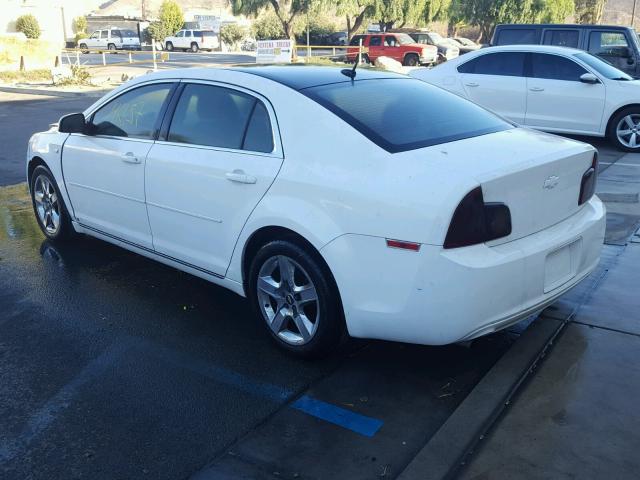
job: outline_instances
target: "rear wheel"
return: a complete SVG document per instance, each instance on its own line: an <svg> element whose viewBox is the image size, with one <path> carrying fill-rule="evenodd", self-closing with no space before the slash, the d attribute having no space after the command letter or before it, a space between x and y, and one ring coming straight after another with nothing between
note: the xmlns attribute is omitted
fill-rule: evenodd
<svg viewBox="0 0 640 480"><path fill-rule="evenodd" d="M45 236L52 241L57 241L70 238L76 234L71 222L71 218L67 210L55 180L49 169L42 165L37 167L32 174L30 187L33 207L39 227Z"/></svg>
<svg viewBox="0 0 640 480"><path fill-rule="evenodd" d="M640 107L629 107L616 114L610 121L608 136L611 142L619 149L629 152L640 152Z"/></svg>
<svg viewBox="0 0 640 480"><path fill-rule="evenodd" d="M193 53L197 53L199 51L199 47L197 43L196 42L192 42L194 43L191 43L190 50Z"/></svg>
<svg viewBox="0 0 640 480"><path fill-rule="evenodd" d="M337 289L325 266L313 255L297 244L286 240L277 240L267 244L260 249L251 263L248 278L248 295L261 321L277 345L291 354L302 357L316 357L327 353L339 345L345 331Z"/></svg>
<svg viewBox="0 0 640 480"><path fill-rule="evenodd" d="M419 58L417 54L410 53L405 56L404 59L403 65L406 66L417 66L419 63Z"/></svg>
<svg viewBox="0 0 640 480"><path fill-rule="evenodd" d="M168 51L172 51L174 50L174 46L173 46L172 42L166 42L166 50Z"/></svg>

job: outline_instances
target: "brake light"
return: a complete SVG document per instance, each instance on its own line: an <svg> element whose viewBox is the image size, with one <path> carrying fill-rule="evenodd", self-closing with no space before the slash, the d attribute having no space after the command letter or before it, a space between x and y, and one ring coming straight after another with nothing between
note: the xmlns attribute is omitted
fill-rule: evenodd
<svg viewBox="0 0 640 480"><path fill-rule="evenodd" d="M510 209L502 203L484 203L482 188L477 187L466 195L457 207L453 215L444 243L446 249L468 246L485 242L510 235L512 230Z"/></svg>
<svg viewBox="0 0 640 480"><path fill-rule="evenodd" d="M579 199L578 204L581 205L587 202L594 195L596 187L597 182L598 170L598 156L596 151L594 154L591 167L584 173L582 178Z"/></svg>

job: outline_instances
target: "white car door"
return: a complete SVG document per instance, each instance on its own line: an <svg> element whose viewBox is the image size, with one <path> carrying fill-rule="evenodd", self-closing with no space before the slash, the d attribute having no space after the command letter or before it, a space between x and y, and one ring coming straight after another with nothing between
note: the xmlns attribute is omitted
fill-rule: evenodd
<svg viewBox="0 0 640 480"><path fill-rule="evenodd" d="M560 55L541 53L531 53L530 65L531 69L527 84L527 100L528 106L525 121L525 125L536 128L569 132L594 133L599 133L604 110L606 90L604 85L600 82L594 84L581 82L580 76L589 72L583 67L571 59Z"/></svg>
<svg viewBox="0 0 640 480"><path fill-rule="evenodd" d="M204 271L221 276L225 275L237 239L249 215L273 182L282 163L282 150L277 140L275 116L266 102L246 91L204 82L183 83L179 99L170 106L159 138L150 151L147 159L146 192L148 210L155 250L162 254ZM173 116L168 127L168 118L173 109Z"/></svg>
<svg viewBox="0 0 640 480"><path fill-rule="evenodd" d="M181 49L186 48L185 45L185 40L184 35L185 37L185 32L186 31L182 30L175 35L175 39L174 48L179 48Z"/></svg>
<svg viewBox="0 0 640 480"><path fill-rule="evenodd" d="M161 82L133 88L109 101L88 117L88 126L86 134L71 134L63 146L62 161L65 182L77 221L84 227L149 249L153 248L145 201L145 161L159 126L161 110L166 107L169 94L176 84Z"/></svg>
<svg viewBox="0 0 640 480"><path fill-rule="evenodd" d="M95 49L100 48L100 39L101 31L99 30L94 32L86 39L82 41L90 48L94 48Z"/></svg>
<svg viewBox="0 0 640 480"><path fill-rule="evenodd" d="M458 71L461 75L462 88L469 99L517 123L524 123L527 105L526 100L526 80L524 72L526 53L522 52L499 52L481 55L458 66Z"/></svg>

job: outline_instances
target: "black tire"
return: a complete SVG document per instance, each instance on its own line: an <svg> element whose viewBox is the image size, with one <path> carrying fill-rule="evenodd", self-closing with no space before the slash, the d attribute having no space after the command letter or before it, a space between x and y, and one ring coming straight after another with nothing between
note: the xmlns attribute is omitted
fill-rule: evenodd
<svg viewBox="0 0 640 480"><path fill-rule="evenodd" d="M172 51L174 50L174 46L173 46L172 42L167 42L165 47L167 51Z"/></svg>
<svg viewBox="0 0 640 480"><path fill-rule="evenodd" d="M69 214L58 186L51 172L47 167L40 165L33 170L30 181L30 189L33 209L38 225L45 236L50 240L54 242L69 240L77 235L71 222L71 217ZM57 212L59 216L59 226L55 232L48 230L44 224L38 211L36 199L36 184L41 177L46 177L54 189L58 205Z"/></svg>
<svg viewBox="0 0 640 480"><path fill-rule="evenodd" d="M611 119L608 127L607 136L611 142L617 149L628 152L640 152L640 107L628 107L615 114ZM633 127L629 126L628 130L629 130L636 134L635 139L637 147L630 146L631 140L631 134L627 139L624 135L621 141L618 135L618 125L625 120L624 119L630 115L634 117L632 122L637 125ZM624 139L628 144L622 143Z"/></svg>
<svg viewBox="0 0 640 480"><path fill-rule="evenodd" d="M192 42L189 50L193 53L197 53L199 51L199 47L197 43L196 42Z"/></svg>
<svg viewBox="0 0 640 480"><path fill-rule="evenodd" d="M295 356L305 358L316 358L324 356L338 348L346 335L346 331L340 299L334 279L328 269L315 252L311 253L298 244L288 240L274 240L260 248L251 263L248 274L247 293L257 318L264 327L278 347ZM261 269L275 258L284 257L301 267L315 288L317 298L316 323L315 332L306 343L294 345L285 341L271 329L267 315L262 307L258 293L258 279ZM295 328L293 319L291 316L287 321ZM312 308L316 307L315 303Z"/></svg>
<svg viewBox="0 0 640 480"><path fill-rule="evenodd" d="M85 43L81 43L79 46L80 51L84 54L88 54L89 52L89 50L86 44Z"/></svg>
<svg viewBox="0 0 640 480"><path fill-rule="evenodd" d="M115 54L116 52L116 48L115 44L111 43L109 43L107 47L110 53Z"/></svg>
<svg viewBox="0 0 640 480"><path fill-rule="evenodd" d="M419 57L417 54L413 53L408 53L410 54L405 55L403 63L404 66L418 66L419 64Z"/></svg>

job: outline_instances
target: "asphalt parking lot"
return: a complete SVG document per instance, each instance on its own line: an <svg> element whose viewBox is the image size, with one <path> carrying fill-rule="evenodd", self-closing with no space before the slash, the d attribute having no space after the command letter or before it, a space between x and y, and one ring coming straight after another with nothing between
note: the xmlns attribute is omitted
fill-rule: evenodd
<svg viewBox="0 0 640 480"><path fill-rule="evenodd" d="M87 237L59 247L46 242L36 225L24 185L0 188L0 345L0 477L7 478L215 478L396 478L495 364L519 342L529 323L462 345L429 347L380 342L354 341L328 359L311 363L293 359L274 349L244 300L227 290L105 243ZM38 97L6 96L0 104L1 139L0 185L14 185L24 180L24 153L28 137L66 113L82 110L95 99ZM606 169L621 156L604 141L591 140L600 150L601 169Z"/></svg>

